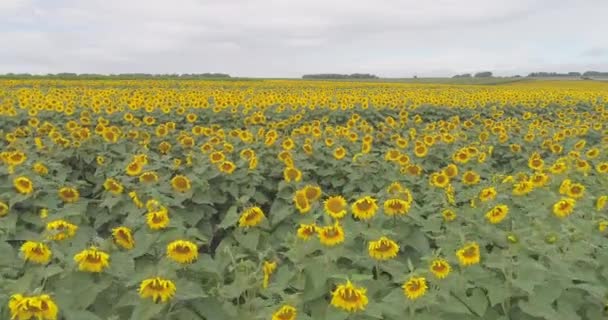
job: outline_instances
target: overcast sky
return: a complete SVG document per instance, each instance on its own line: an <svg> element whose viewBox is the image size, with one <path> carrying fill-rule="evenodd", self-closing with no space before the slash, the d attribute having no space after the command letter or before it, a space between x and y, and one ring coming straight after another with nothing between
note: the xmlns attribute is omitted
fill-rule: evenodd
<svg viewBox="0 0 608 320"><path fill-rule="evenodd" d="M224 72L234 76L297 77L306 73L334 72L339 73L371 73L388 77L435 76L490 70L499 75L526 74L532 71L565 71L608 70L608 0L313 0L0 0L0 73L50 73L65 72L88 73L185 73Z"/></svg>

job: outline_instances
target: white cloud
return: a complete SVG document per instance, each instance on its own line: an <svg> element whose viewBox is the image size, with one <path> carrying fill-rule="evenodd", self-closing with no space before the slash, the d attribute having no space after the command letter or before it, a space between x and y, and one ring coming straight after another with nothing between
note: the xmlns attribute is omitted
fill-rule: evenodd
<svg viewBox="0 0 608 320"><path fill-rule="evenodd" d="M0 29L0 39L4 45L0 49L0 72L21 72L44 73L48 72L113 73L134 72L167 73L216 71L245 76L298 76L304 73L323 72L370 72L385 76L439 75L492 69L500 74L525 73L542 69L557 71L573 67L578 71L594 68L608 69L608 56L604 53L608 40L600 30L608 30L608 22L601 13L608 11L608 2L600 0L581 0L574 3L564 0L452 0L430 1L406 0L182 0L86 0L1 0L0 17L5 22Z"/></svg>

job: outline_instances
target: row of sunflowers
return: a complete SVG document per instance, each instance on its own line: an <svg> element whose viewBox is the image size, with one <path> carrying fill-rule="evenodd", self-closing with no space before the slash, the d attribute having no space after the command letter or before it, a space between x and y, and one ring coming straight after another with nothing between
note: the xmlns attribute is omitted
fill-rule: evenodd
<svg viewBox="0 0 608 320"><path fill-rule="evenodd" d="M467 86L389 83L290 81L122 81L0 80L0 250L0 314L3 319L109 319L265 319L280 320L333 319L602 319L608 296L608 254L605 249L608 232L608 84L593 82L522 82L497 86Z"/></svg>

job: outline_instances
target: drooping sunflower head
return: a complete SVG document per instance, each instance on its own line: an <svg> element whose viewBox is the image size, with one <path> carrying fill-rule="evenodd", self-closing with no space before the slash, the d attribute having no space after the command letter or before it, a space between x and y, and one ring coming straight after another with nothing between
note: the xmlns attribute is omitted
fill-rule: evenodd
<svg viewBox="0 0 608 320"><path fill-rule="evenodd" d="M318 227L313 223L311 224L300 224L299 228L297 230L297 234L298 238L305 240L307 240L311 237L315 235L317 233Z"/></svg>
<svg viewBox="0 0 608 320"><path fill-rule="evenodd" d="M259 225L265 217L264 213L261 208L257 207L258 206L254 206L244 210L239 219L239 227L253 227Z"/></svg>
<svg viewBox="0 0 608 320"><path fill-rule="evenodd" d="M170 222L169 214L168 216L168 211L165 207L161 207L158 211L151 211L147 213L146 218L146 222L150 229L155 230L166 229Z"/></svg>
<svg viewBox="0 0 608 320"><path fill-rule="evenodd" d="M498 205L493 208L489 211L485 215L488 221L493 224L497 224L504 220L508 214L509 210L508 206L507 206L503 204L502 205Z"/></svg>
<svg viewBox="0 0 608 320"><path fill-rule="evenodd" d="M385 214L389 216L400 215L404 215L408 213L410 208L410 204L408 201L398 198L393 198L385 201L383 205L384 211Z"/></svg>
<svg viewBox="0 0 608 320"><path fill-rule="evenodd" d="M402 287L404 292L404 294L407 298L411 300L415 300L421 297L427 292L428 286L425 277L412 277L404 283Z"/></svg>
<svg viewBox="0 0 608 320"><path fill-rule="evenodd" d="M126 171L127 175L131 176L135 176L140 175L143 169L143 165L141 162L135 161L131 161L126 167Z"/></svg>
<svg viewBox="0 0 608 320"><path fill-rule="evenodd" d="M132 232L130 228L124 226L120 226L113 229L112 230L112 235L115 243L119 246L123 248L128 250L132 249L135 245L135 241L133 237Z"/></svg>
<svg viewBox="0 0 608 320"><path fill-rule="evenodd" d="M334 223L336 224L323 227L317 229L317 233L319 237L321 243L327 246L334 246L343 242L344 242L345 238L344 230L338 222Z"/></svg>
<svg viewBox="0 0 608 320"><path fill-rule="evenodd" d="M167 257L176 262L183 264L188 264L194 262L198 257L198 248L196 244L192 242L184 240L177 240L172 242L167 245Z"/></svg>
<svg viewBox="0 0 608 320"><path fill-rule="evenodd" d="M218 167L221 172L228 174L232 174L236 168L236 166L233 162L229 161L223 161ZM255 159L255 157L251 159Z"/></svg>
<svg viewBox="0 0 608 320"><path fill-rule="evenodd" d="M529 193L533 190L533 183L529 180L523 180L513 185L513 189L512 194L515 195L520 196L525 195Z"/></svg>
<svg viewBox="0 0 608 320"><path fill-rule="evenodd" d="M74 260L78 265L80 271L92 272L93 273L98 273L102 271L109 266L109 260L110 256L106 253L93 246L88 249L82 251L74 256Z"/></svg>
<svg viewBox="0 0 608 320"><path fill-rule="evenodd" d="M144 172L139 176L139 180L141 183L152 184L158 182L159 177L155 171L146 171L148 172Z"/></svg>
<svg viewBox="0 0 608 320"><path fill-rule="evenodd" d="M110 178L106 179L103 185L104 189L109 192L115 195L118 195L122 193L124 189L124 187L120 182L113 178Z"/></svg>
<svg viewBox="0 0 608 320"><path fill-rule="evenodd" d="M479 196L479 200L483 202L489 201L494 199L496 197L497 193L495 188L493 187L487 187L480 191Z"/></svg>
<svg viewBox="0 0 608 320"><path fill-rule="evenodd" d="M21 246L20 250L23 255L24 260L39 264L45 264L49 262L51 258L52 253L48 246L44 243L31 241L27 241Z"/></svg>
<svg viewBox="0 0 608 320"><path fill-rule="evenodd" d="M272 320L295 320L297 315L297 311L296 308L290 305L284 305L272 314Z"/></svg>
<svg viewBox="0 0 608 320"><path fill-rule="evenodd" d="M0 217L2 217L6 216L9 212L9 207L5 202L1 201L0 202Z"/></svg>
<svg viewBox="0 0 608 320"><path fill-rule="evenodd" d="M176 292L176 285L170 280L158 277L146 279L141 282L140 286L138 291L141 298L145 299L150 297L156 303L160 302L164 303L172 299Z"/></svg>
<svg viewBox="0 0 608 320"><path fill-rule="evenodd" d="M64 220L55 220L47 223L46 227L46 231L47 231L49 235L48 237L49 239L58 241L70 238L74 236L78 228L78 226L70 223Z"/></svg>
<svg viewBox="0 0 608 320"><path fill-rule="evenodd" d="M351 209L355 217L362 220L367 220L372 218L376 213L378 206L375 198L368 196L360 198L353 203Z"/></svg>
<svg viewBox="0 0 608 320"><path fill-rule="evenodd" d="M388 260L396 257L400 247L396 242L384 236L375 241L370 241L368 248L368 252L370 256L374 259L379 260Z"/></svg>
<svg viewBox="0 0 608 320"><path fill-rule="evenodd" d="M305 214L311 210L311 205L309 200L306 195L306 191L304 190L297 190L294 196L293 201L296 207L301 214Z"/></svg>
<svg viewBox="0 0 608 320"><path fill-rule="evenodd" d="M34 296L24 296L20 294L16 294L11 296L8 304L11 315L11 319L25 320L26 319L56 320L59 309L49 295L45 294Z"/></svg>
<svg viewBox="0 0 608 320"><path fill-rule="evenodd" d="M476 242L472 242L466 244L456 252L458 258L461 265L466 266L477 264L480 262L480 253L479 246Z"/></svg>
<svg viewBox="0 0 608 320"><path fill-rule="evenodd" d="M572 198L562 198L560 201L556 202L553 206L553 212L556 216L560 218L564 218L568 216L573 212L576 202L576 200Z"/></svg>
<svg viewBox="0 0 608 320"><path fill-rule="evenodd" d="M357 287L353 285L349 280L347 283L338 285L332 294L331 304L335 307L344 310L348 312L352 312L361 311L365 309L368 303L368 299L366 293L366 289L362 287Z"/></svg>
<svg viewBox="0 0 608 320"><path fill-rule="evenodd" d="M337 195L339 196L332 196L326 199L324 203L324 209L326 213L335 219L340 219L344 217L347 212L347 202L344 197Z"/></svg>

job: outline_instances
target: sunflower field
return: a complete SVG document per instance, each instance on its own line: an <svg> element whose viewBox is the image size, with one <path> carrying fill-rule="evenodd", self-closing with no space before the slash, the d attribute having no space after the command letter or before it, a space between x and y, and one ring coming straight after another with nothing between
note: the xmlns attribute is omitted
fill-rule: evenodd
<svg viewBox="0 0 608 320"><path fill-rule="evenodd" d="M141 80L0 80L0 318L17 320L228 319L309 320L417 319L422 320L605 319L608 290L608 83L585 81L525 81L493 86L271 80L257 81Z"/></svg>

